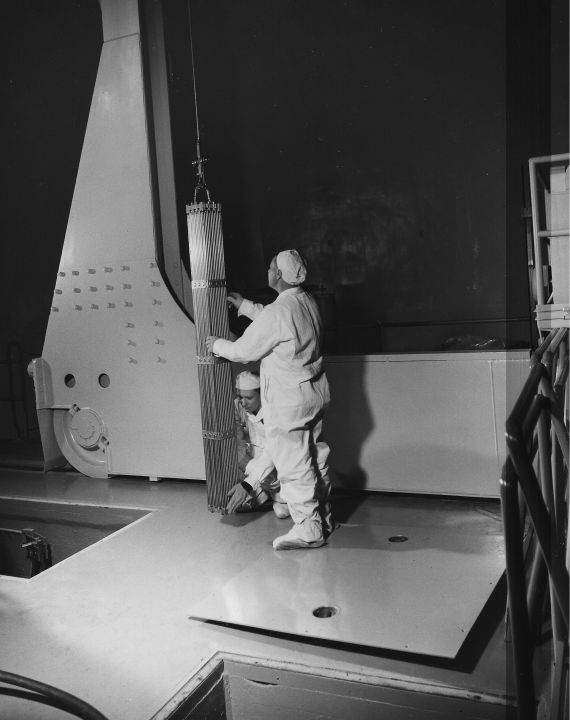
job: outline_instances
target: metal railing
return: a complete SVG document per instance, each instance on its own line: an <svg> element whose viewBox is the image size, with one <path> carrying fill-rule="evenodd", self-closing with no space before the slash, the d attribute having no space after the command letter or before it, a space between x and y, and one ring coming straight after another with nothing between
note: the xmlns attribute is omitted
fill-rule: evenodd
<svg viewBox="0 0 570 720"><path fill-rule="evenodd" d="M509 616L519 720L537 720L537 702L548 708L551 720L563 720L568 712L568 623L569 577L567 563L569 434L568 429L568 328L560 328L552 331L533 355L530 374L507 421L506 432L508 455L501 478L501 502L505 537ZM535 686L533 663L536 648L541 644L541 632L549 622L552 641L552 660L549 687L540 689Z"/></svg>

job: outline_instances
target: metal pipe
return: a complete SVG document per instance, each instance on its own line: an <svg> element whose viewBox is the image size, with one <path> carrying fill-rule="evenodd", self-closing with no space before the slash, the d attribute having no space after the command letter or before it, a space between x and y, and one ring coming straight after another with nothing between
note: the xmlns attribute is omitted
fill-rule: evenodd
<svg viewBox="0 0 570 720"><path fill-rule="evenodd" d="M570 451L568 445L568 432L563 420L561 417L552 413L551 419L555 433L567 467L569 466L570 457L569 459Z"/></svg>
<svg viewBox="0 0 570 720"><path fill-rule="evenodd" d="M558 328L554 333L552 338L550 342L549 349L552 353L555 353L568 334L568 328Z"/></svg>
<svg viewBox="0 0 570 720"><path fill-rule="evenodd" d="M542 556L538 542L535 541L532 546L533 555L530 572L527 584L527 596L528 620L530 631L530 635L533 639L537 637L540 631L542 609L544 605L548 575L547 567Z"/></svg>
<svg viewBox="0 0 570 720"><path fill-rule="evenodd" d="M536 393L539 381L545 375L546 371L544 367L541 363L535 363L532 366L528 377L506 422L506 429L507 435L517 433L519 424L519 419L525 415L527 409Z"/></svg>
<svg viewBox="0 0 570 720"><path fill-rule="evenodd" d="M568 348L566 340L568 332L567 332L562 335L562 339L558 348L558 360L557 373L553 381L553 388L558 401L563 405L563 394L560 389L565 385L569 367Z"/></svg>
<svg viewBox="0 0 570 720"><path fill-rule="evenodd" d="M550 346L554 339L556 335L556 330L551 330L548 335L544 338L538 347L533 353L531 359L531 363L540 362L543 355L547 350Z"/></svg>
<svg viewBox="0 0 570 720"><path fill-rule="evenodd" d="M535 638L540 622L540 616L543 605L548 574L546 565L540 551L540 547L535 543L533 550L534 554L531 571L528 582L527 602L529 615L529 623ZM537 424L539 473L543 497L551 518L554 502L549 459L550 455L550 440L547 416L543 411L539 416Z"/></svg>
<svg viewBox="0 0 570 720"><path fill-rule="evenodd" d="M568 328L551 331L531 358L531 372L506 424L509 455L504 466L501 484L501 496L507 558L507 576L516 678L516 691L520 720L535 717L534 687L532 683L532 659L535 636L528 631L538 627L544 596L545 567L548 572L550 611L554 644L555 668L551 685L551 708L558 714L552 716L553 720L560 720L557 708L567 707L568 677L562 671L567 640L569 582L566 539L567 521L568 430L566 422L568 399ZM536 542L529 579L526 586L524 569L525 539L522 531L525 521L525 511L529 514ZM536 452L540 484L535 472Z"/></svg>
<svg viewBox="0 0 570 720"><path fill-rule="evenodd" d="M542 413L538 419L537 428L539 451L539 456L540 480L544 501L549 512L552 513L554 506L553 484L551 468L549 460L551 453L551 447L550 436L546 414Z"/></svg>
<svg viewBox="0 0 570 720"><path fill-rule="evenodd" d="M519 710L519 720L535 720L535 708L536 704L532 663L532 650L528 620L528 609L526 601L524 563L522 551L523 538L519 515L520 511L517 494L517 485L514 468L511 461L507 458L500 483L501 503L507 562L506 570L507 580L509 613L512 632L512 641L515 670L517 703Z"/></svg>
<svg viewBox="0 0 570 720"><path fill-rule="evenodd" d="M553 549L550 534L550 520L542 497L538 489L538 482L533 469L527 458L522 437L516 437L507 435L507 442L512 462L524 494L526 503L539 541L542 554L553 581L553 589L563 617L567 627L568 625L568 614L569 582L568 571L561 560L557 549Z"/></svg>

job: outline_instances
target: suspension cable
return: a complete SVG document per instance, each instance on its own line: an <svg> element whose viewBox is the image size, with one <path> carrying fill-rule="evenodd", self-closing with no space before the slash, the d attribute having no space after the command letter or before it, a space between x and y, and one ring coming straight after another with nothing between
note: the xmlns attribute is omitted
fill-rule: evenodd
<svg viewBox="0 0 570 720"><path fill-rule="evenodd" d="M210 202L210 195L205 181L204 166L209 158L201 156L200 137L200 129L198 108L194 48L190 4L191 0L187 0L188 25L190 40L191 60L195 114L196 130L196 149L197 159L191 162L196 168L197 183L194 192L194 202L196 205L198 193L201 189L205 192L208 202Z"/></svg>

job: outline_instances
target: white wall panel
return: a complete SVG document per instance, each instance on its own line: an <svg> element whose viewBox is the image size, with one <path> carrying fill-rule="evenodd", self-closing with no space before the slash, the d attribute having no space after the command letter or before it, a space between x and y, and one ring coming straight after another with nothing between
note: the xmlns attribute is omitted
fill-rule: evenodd
<svg viewBox="0 0 570 720"><path fill-rule="evenodd" d="M440 353L337 357L327 358L327 372L331 387L332 401L325 425L326 437L331 446L331 466L337 483L347 487L374 490L495 497L499 494L498 477L505 458L504 431L507 410L512 404L528 373L529 361L527 351L486 353Z"/></svg>

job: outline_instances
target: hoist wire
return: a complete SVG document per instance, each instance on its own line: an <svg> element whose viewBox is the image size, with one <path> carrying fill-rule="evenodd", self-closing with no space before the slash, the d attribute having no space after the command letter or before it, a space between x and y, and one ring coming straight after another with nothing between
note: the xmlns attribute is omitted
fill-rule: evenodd
<svg viewBox="0 0 570 720"><path fill-rule="evenodd" d="M204 168L207 158L202 156L200 144L200 129L197 96L197 89L195 67L195 60L193 40L192 26L190 4L190 0L187 3L188 24L190 40L191 58L193 85L195 113L196 129L196 149L197 159L191 163L197 167L197 183L194 192L194 203L196 203L199 190L204 190L208 203L211 201L210 194L205 181Z"/></svg>
<svg viewBox="0 0 570 720"><path fill-rule="evenodd" d="M190 5L187 1L196 124L196 142L197 160L192 163L197 166L197 184L194 191L194 202L187 207L187 216L190 262L192 273L192 290L195 313L197 364L208 505L210 510L225 513L228 491L238 482L238 469L233 397L233 380L230 362L220 358L216 358L209 354L206 345L206 336L229 337L226 279L220 204L211 203L204 176L203 166L207 159L201 156L194 48ZM200 189L205 191L208 203L197 203L197 195Z"/></svg>
<svg viewBox="0 0 570 720"><path fill-rule="evenodd" d="M198 146L199 148L200 136L200 132L198 111L197 92L196 85L195 62L192 27L190 4L190 0L188 0L187 5L188 24L190 41L191 59L194 101L196 125L196 134Z"/></svg>

